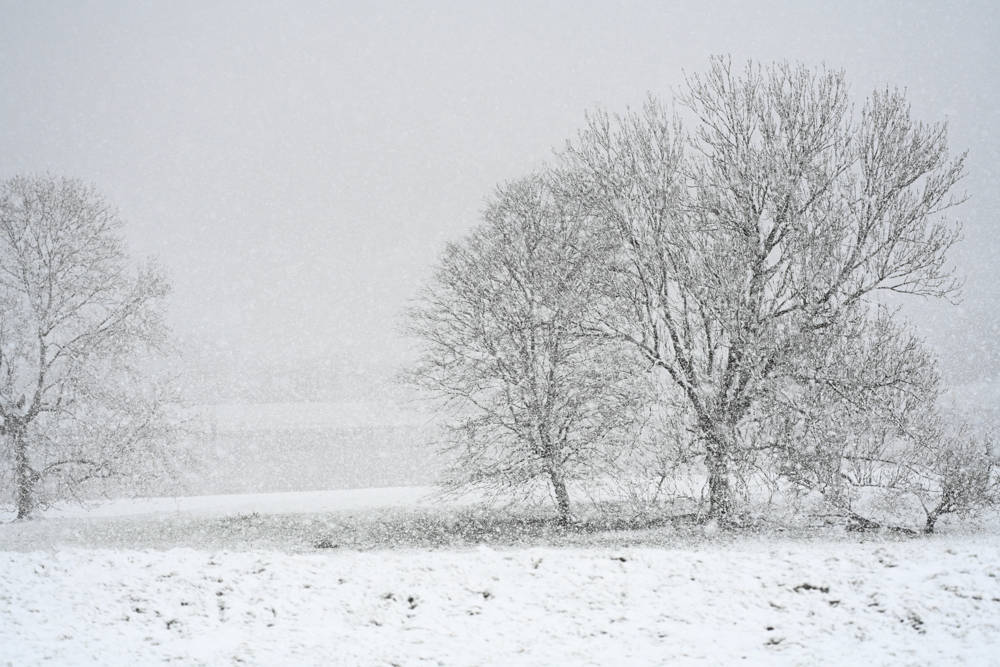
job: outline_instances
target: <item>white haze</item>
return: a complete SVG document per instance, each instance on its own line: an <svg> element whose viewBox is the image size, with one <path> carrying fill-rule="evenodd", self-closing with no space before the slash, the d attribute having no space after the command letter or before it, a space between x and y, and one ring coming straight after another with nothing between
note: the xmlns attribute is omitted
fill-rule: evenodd
<svg viewBox="0 0 1000 667"><path fill-rule="evenodd" d="M585 110L598 106L620 111L652 92L666 97L688 71L704 70L709 54L728 53L735 59L791 59L845 69L857 101L875 85L905 86L918 118L950 120L952 149L969 149L964 240L953 257L966 281L964 305L916 304L908 311L941 355L948 382L990 389L1000 370L996 344L1000 298L997 264L1000 191L995 187L1000 149L1000 10L995 3L838 3L805 7L800 3L500 3L487 9L466 3L377 3L181 2L1 2L0 17L0 176L48 171L89 180L121 209L134 252L159 256L173 280L170 322L187 351L191 397L236 400L356 400L376 393L411 353L399 329L401 312L446 242L474 226L484 198L496 184L533 170L582 125Z"/></svg>

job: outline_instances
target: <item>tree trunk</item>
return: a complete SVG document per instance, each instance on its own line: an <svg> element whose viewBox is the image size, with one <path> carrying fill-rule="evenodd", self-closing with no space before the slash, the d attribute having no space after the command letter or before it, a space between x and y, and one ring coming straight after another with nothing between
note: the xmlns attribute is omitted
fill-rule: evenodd
<svg viewBox="0 0 1000 667"><path fill-rule="evenodd" d="M714 425L705 431L708 438L708 444L706 458L706 465L708 469L709 505L708 516L720 522L728 521L735 509L735 501L729 477L728 461L731 455L732 441L727 432L725 426Z"/></svg>
<svg viewBox="0 0 1000 667"><path fill-rule="evenodd" d="M25 519L30 516L35 505L34 500L35 472L30 467L28 458L26 428L24 424L15 419L8 419L7 429L14 451L15 501L18 520Z"/></svg>
<svg viewBox="0 0 1000 667"><path fill-rule="evenodd" d="M938 517L936 513L931 513L927 515L927 516L923 532L926 534L933 534L935 529L935 525Z"/></svg>
<svg viewBox="0 0 1000 667"><path fill-rule="evenodd" d="M734 511L734 498L729 478L729 473L724 454L716 453L709 453L708 458L709 475L708 479L709 491L709 517L721 521L727 521Z"/></svg>
<svg viewBox="0 0 1000 667"><path fill-rule="evenodd" d="M571 515L571 508L570 499L565 482L557 467L554 466L549 468L549 475L556 501L558 514L559 523L565 524L569 523Z"/></svg>

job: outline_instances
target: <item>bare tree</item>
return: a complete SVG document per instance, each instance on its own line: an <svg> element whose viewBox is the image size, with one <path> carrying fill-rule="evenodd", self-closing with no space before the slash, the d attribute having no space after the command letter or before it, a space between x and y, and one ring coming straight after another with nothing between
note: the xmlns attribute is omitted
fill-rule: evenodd
<svg viewBox="0 0 1000 667"><path fill-rule="evenodd" d="M910 510L917 509L914 494L921 477L935 474L935 459L952 445L946 442L937 408L939 380L935 360L919 339L882 307L870 318L857 316L823 329L823 345L812 346L801 356L797 378L757 403L744 425L746 439L762 445L755 451L798 490L818 492L830 508L848 519L853 526L867 528L898 524Z"/></svg>
<svg viewBox="0 0 1000 667"><path fill-rule="evenodd" d="M633 345L683 392L703 442L712 517L725 518L733 511L732 467L754 443L740 442L740 431L758 403L801 382L809 351L823 348L844 334L843 321L873 319L880 293L942 297L953 293L956 286L945 263L947 251L958 238L958 229L942 215L958 201L950 194L963 172L963 158L948 158L946 125L915 122L902 93L893 90L875 91L857 114L850 105L843 73L783 64L764 67L753 64L736 73L727 59L717 57L706 74L690 76L679 100L691 121L690 132L683 132L678 118L653 99L641 111L614 118L603 112L590 115L586 129L562 151L562 187L619 239L606 289L612 307L591 326L595 332ZM861 348L871 343L863 326L851 344Z"/></svg>
<svg viewBox="0 0 1000 667"><path fill-rule="evenodd" d="M854 529L883 529L933 533L938 520L945 515L970 516L1000 502L1000 467L991 437L976 433L964 423L941 416L934 404L918 394L906 396L894 391L873 391L884 403L865 411L850 408L840 411L829 409L843 399L834 392L821 391L802 399L799 410L784 413L790 428L779 436L785 447L773 450L784 476L796 489L818 492L832 510L845 518ZM838 412L848 417L833 418Z"/></svg>
<svg viewBox="0 0 1000 667"><path fill-rule="evenodd" d="M15 177L0 184L0 424L6 458L11 465L12 495L18 518L26 518L47 494L72 495L82 483L125 473L165 432L162 391L147 380L152 369L142 357L165 343L162 305L169 287L157 267L131 268L119 233L121 222L116 212L92 189L77 181L46 176L37 178Z"/></svg>
<svg viewBox="0 0 1000 667"><path fill-rule="evenodd" d="M542 179L533 176L500 188L486 210L484 223L462 242L447 246L435 275L411 312L410 329L422 344L422 354L410 379L436 399L447 418L447 448L455 454L454 473L458 484L497 489L520 488L544 478L554 493L560 519L569 520L571 507L567 481L596 467L607 449L633 438L643 404L630 357L619 346L582 334L577 323L592 304L594 272L599 270L601 236L593 234L576 205L554 197Z"/></svg>
<svg viewBox="0 0 1000 667"><path fill-rule="evenodd" d="M910 469L904 491L916 499L924 515L923 533L933 533L938 520L946 515L968 516L1000 504L1000 453L991 434L976 434L966 425L960 422L958 427L945 428L943 433L934 433L934 439L917 441L917 462Z"/></svg>

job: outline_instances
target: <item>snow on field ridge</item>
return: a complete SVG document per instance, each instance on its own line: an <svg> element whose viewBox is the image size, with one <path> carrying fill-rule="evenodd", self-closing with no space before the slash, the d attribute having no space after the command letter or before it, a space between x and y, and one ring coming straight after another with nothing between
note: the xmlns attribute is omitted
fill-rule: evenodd
<svg viewBox="0 0 1000 667"><path fill-rule="evenodd" d="M353 510L384 507L417 506L431 502L436 489L432 487L409 486L399 487L344 489L274 493L231 494L173 497L125 498L90 502L85 505L67 504L52 508L42 513L46 517L58 518L85 517L91 518L129 516L159 513L184 513L202 515L218 515L255 512L274 514L306 513ZM0 512L0 520L13 518Z"/></svg>
<svg viewBox="0 0 1000 667"><path fill-rule="evenodd" d="M429 416L415 409L392 402L365 401L317 402L298 401L285 403L221 404L211 404L194 409L190 416L200 419L207 426L221 432L239 432L259 430L291 430L377 427L381 428L402 427L417 428L427 423Z"/></svg>
<svg viewBox="0 0 1000 667"><path fill-rule="evenodd" d="M174 659L186 664L408 665L723 664L1000 664L1000 545L994 535L892 542L746 541L671 549L521 549L513 550L344 552L303 555L193 551L131 552L96 550L0 554L0 664L143 664Z"/></svg>

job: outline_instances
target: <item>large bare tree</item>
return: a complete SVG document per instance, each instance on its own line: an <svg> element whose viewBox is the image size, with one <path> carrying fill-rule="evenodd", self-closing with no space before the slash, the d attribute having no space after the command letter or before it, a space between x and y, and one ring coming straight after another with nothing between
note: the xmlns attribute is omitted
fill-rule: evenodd
<svg viewBox="0 0 1000 667"><path fill-rule="evenodd" d="M421 344L422 354L410 377L415 384L436 399L445 417L446 443L454 458L453 478L458 484L505 490L523 488L539 478L550 486L562 521L570 518L571 504L567 481L584 474L594 474L609 451L630 441L642 421L638 415L644 405L631 351L606 340L584 335L579 324L593 304L594 273L603 270L599 261L603 238L588 225L579 205L555 197L541 177L529 177L500 188L485 212L483 223L461 242L448 245L435 274L411 313L410 328Z"/></svg>
<svg viewBox="0 0 1000 667"><path fill-rule="evenodd" d="M880 293L945 297L956 289L945 256L958 237L957 226L944 214L959 201L951 194L963 173L963 156L949 158L945 124L916 122L901 91L876 90L857 112L851 105L843 73L788 64L764 67L752 63L737 71L726 58L716 58L706 73L689 76L680 98L681 117L653 99L641 110L620 116L592 113L585 128L561 154L561 187L618 238L617 251L610 256L606 291L611 307L590 325L593 332L629 343L682 390L703 444L712 516L724 518L733 511L732 468L755 443L741 441L741 430L758 405L798 384L827 381L809 374L810 352L830 345L854 347L860 363L874 327L844 327L845 322L877 321Z"/></svg>
<svg viewBox="0 0 1000 667"><path fill-rule="evenodd" d="M132 267L120 235L121 222L115 210L91 188L75 180L44 176L16 177L0 183L0 429L3 458L10 468L0 479L8 481L18 518L25 518L46 498L76 493L82 482L127 473L166 432L161 390L146 377L154 369L143 356L165 343L162 307L169 286L156 266Z"/></svg>

